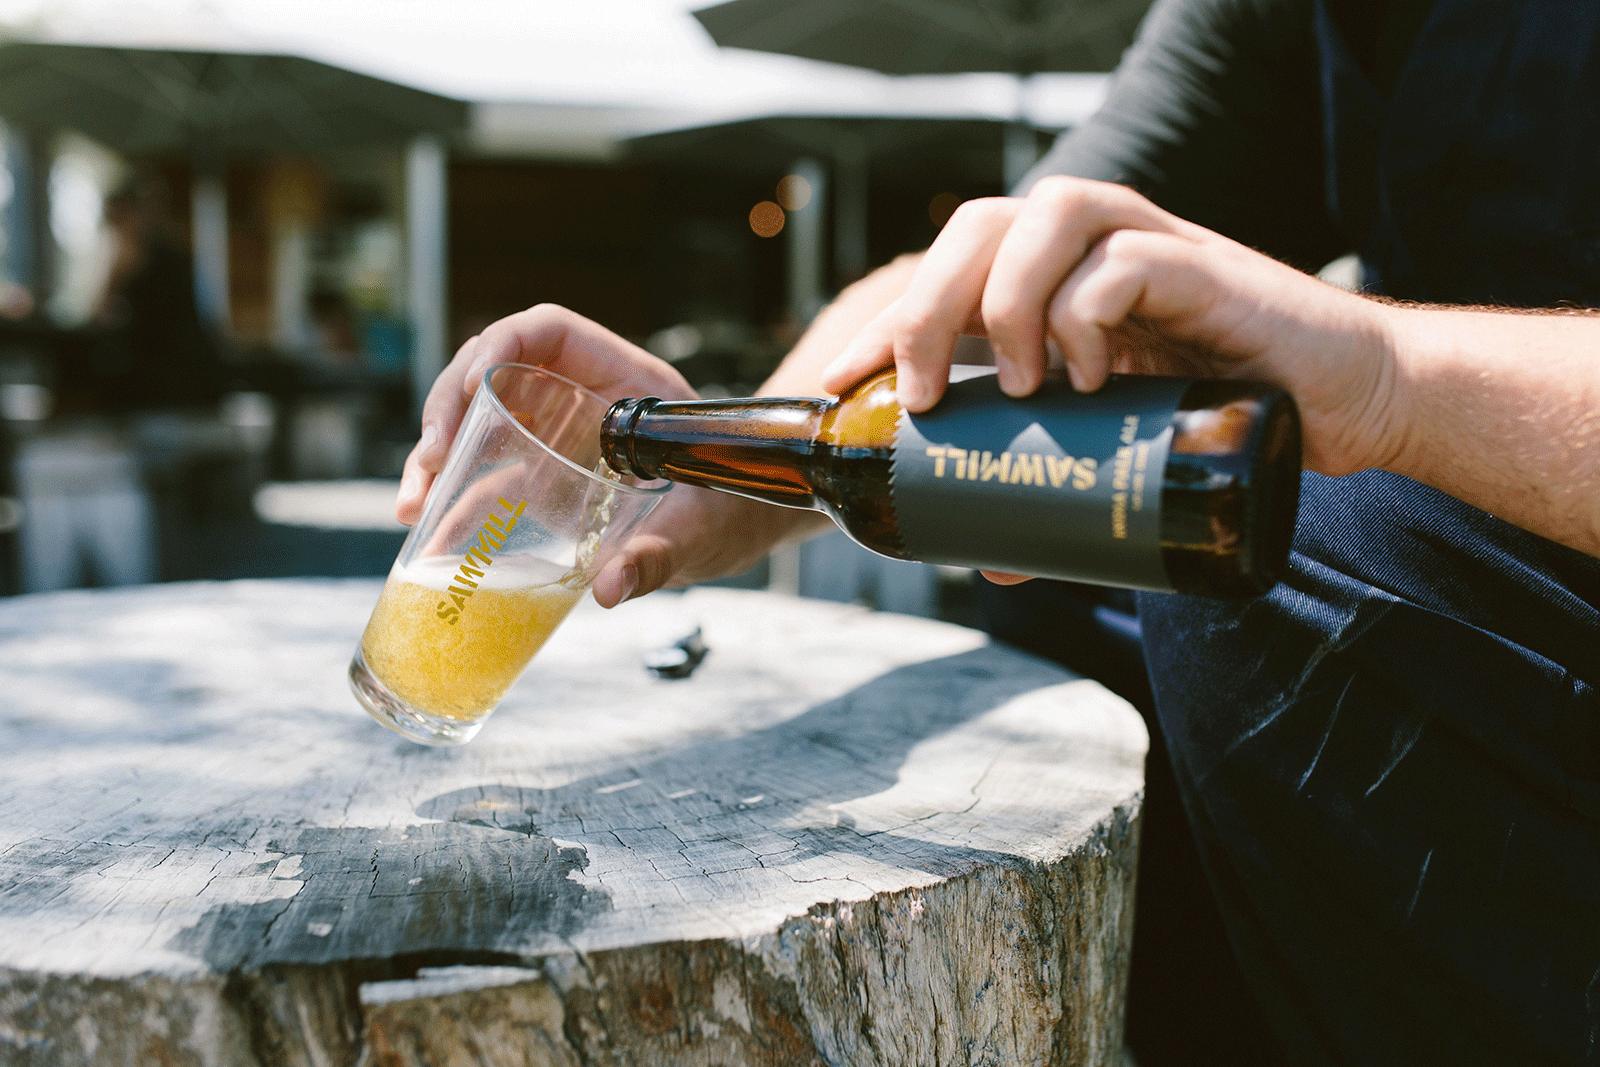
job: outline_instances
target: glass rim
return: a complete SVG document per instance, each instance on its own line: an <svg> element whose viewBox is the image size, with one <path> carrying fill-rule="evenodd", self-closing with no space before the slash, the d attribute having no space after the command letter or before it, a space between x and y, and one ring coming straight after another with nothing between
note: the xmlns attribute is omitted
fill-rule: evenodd
<svg viewBox="0 0 1600 1067"><path fill-rule="evenodd" d="M494 364L484 370L479 386L507 422L541 450L573 471L591 481L616 490L647 497L661 496L672 488L673 483L665 479L657 479L663 483L658 487L637 486L600 477L591 469L586 469L552 447L512 415L492 384L492 377L499 371L509 369L542 374L593 398L608 410L613 402L574 380L542 366L515 362Z"/></svg>

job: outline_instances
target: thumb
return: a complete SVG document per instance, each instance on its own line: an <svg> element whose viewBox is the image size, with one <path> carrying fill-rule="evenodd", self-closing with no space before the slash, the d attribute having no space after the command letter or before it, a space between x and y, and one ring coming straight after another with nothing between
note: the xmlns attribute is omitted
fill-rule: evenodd
<svg viewBox="0 0 1600 1067"><path fill-rule="evenodd" d="M994 584L1004 586L1014 585L1033 580L1031 576L995 571L984 570L980 572L986 580Z"/></svg>
<svg viewBox="0 0 1600 1067"><path fill-rule="evenodd" d="M641 535L632 539L602 569L593 583L593 596L600 606L609 608L662 587L674 572L671 545L665 538L655 535Z"/></svg>

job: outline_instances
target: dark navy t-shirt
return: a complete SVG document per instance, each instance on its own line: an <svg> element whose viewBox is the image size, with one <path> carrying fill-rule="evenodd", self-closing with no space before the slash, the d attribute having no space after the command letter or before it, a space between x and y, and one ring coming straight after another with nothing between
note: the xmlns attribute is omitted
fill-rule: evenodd
<svg viewBox="0 0 1600 1067"><path fill-rule="evenodd" d="M1391 474L1368 472L1338 479L1306 474L1291 574L1272 594L1246 603L1143 594L1139 609L1156 704L1182 793L1239 956L1295 1062L1310 1064L1600 1063L1600 561L1541 539L1434 490ZM1371 5L1325 0L1172 0L1156 4L1100 115L1062 140L1034 173L1071 173L1132 184L1165 208L1306 269L1355 249L1373 289L1411 300L1532 306L1600 305L1600 5L1588 0L1444 0Z"/></svg>

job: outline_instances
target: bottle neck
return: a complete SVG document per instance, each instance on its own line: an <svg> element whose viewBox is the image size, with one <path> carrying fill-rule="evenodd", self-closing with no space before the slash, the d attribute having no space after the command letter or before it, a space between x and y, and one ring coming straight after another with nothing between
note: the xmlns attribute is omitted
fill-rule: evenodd
<svg viewBox="0 0 1600 1067"><path fill-rule="evenodd" d="M764 397L701 401L665 401L650 397L618 401L607 413L601 428L602 457L617 470L646 478L658 478L725 491L784 506L811 509L818 508L813 479L815 441L828 401L817 398L786 398Z"/></svg>

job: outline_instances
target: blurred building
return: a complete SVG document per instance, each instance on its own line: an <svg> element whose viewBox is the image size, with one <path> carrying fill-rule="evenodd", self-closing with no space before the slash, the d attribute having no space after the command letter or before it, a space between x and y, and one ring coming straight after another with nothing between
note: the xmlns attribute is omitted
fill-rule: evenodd
<svg viewBox="0 0 1600 1067"><path fill-rule="evenodd" d="M831 293L895 254L926 246L962 199L1001 192L1008 124L996 118L814 114L689 122L680 114L611 105L468 103L295 57L11 42L0 46L0 146L0 591L147 580L301 573L383 573L401 538L382 503L413 441L421 396L451 351L490 321L542 301L566 304L675 362L706 393L738 394L756 387ZM868 576L856 588L905 584Z"/></svg>

